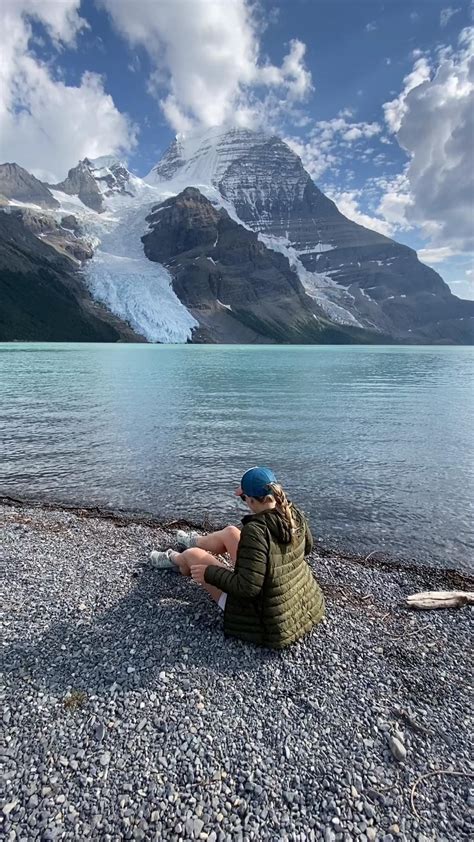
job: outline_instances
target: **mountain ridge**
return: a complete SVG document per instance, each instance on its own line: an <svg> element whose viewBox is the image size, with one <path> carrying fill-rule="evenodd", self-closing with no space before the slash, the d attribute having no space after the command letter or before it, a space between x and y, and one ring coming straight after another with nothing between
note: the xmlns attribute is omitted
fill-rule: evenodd
<svg viewBox="0 0 474 842"><path fill-rule="evenodd" d="M473 343L474 303L455 297L437 272L421 263L414 250L346 218L313 181L297 155L277 136L245 129L216 128L198 135L177 137L144 179L134 176L113 156L83 160L71 169L63 182L45 187L58 206L47 213L68 215L76 220L75 236L94 244L94 256L84 264L83 279L95 298L131 324L150 341L193 341L195 336L206 336L209 341L227 341L222 324L213 337L212 321L203 312L219 311L218 296L210 308L208 283L201 275L196 287L205 298L200 302L191 296L190 283L182 280L192 274L187 251L179 248L179 238L167 201L194 187L211 207L226 211L232 231L223 282L229 283L231 265L244 297L249 298L248 272L260 284L254 265L248 265L244 231L252 232L262 245L259 258L278 276L277 265L269 251L286 259L284 275L290 272L301 285L315 324L330 324L350 342L358 332L372 341ZM171 275L164 263L157 262L157 231L175 240ZM290 323L299 293L294 288L292 306L280 311L279 341L297 341ZM202 218L188 212L181 216L181 224L198 236L202 231ZM273 312L271 283L264 282L257 298L266 290L267 300L262 309ZM160 213L169 223L168 233L155 222ZM259 320L247 307L246 320ZM201 254L192 260L201 261L210 255ZM148 258L153 251L153 269ZM238 252L242 263L234 262ZM171 283L172 295L166 290Z"/></svg>

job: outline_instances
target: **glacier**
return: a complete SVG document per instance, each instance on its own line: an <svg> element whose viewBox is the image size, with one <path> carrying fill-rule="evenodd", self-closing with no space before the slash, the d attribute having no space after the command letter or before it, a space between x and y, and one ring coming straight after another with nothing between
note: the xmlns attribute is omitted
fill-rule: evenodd
<svg viewBox="0 0 474 842"><path fill-rule="evenodd" d="M193 328L197 327L198 323L176 295L172 287L171 277L167 269L160 264L149 261L144 254L141 238L147 227L145 220L153 205L162 200L161 195L135 178L136 196L120 195L110 197L107 201L108 210L101 215L84 206L78 198L54 190L54 195L62 205L59 213L72 212L79 218L82 230L95 247L94 257L84 265L82 271L84 279L93 297L102 303L116 315L128 322L135 331L151 342L168 343L184 343L191 339Z"/></svg>

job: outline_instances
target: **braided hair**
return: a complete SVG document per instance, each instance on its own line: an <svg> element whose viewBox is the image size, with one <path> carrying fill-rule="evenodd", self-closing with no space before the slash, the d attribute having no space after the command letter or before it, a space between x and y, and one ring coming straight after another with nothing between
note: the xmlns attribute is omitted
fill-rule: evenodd
<svg viewBox="0 0 474 842"><path fill-rule="evenodd" d="M295 530L295 522L290 504L287 498L286 494L281 485L275 483L269 484L269 491L275 500L277 509L288 524L292 532Z"/></svg>

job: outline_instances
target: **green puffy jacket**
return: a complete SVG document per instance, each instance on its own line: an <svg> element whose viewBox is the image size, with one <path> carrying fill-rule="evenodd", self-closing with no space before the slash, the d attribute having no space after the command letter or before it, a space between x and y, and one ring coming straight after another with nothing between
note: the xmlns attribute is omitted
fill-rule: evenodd
<svg viewBox="0 0 474 842"><path fill-rule="evenodd" d="M313 539L306 520L294 505L293 513L297 529L292 533L287 522L276 509L244 517L234 570L212 565L206 568L205 581L228 594L224 615L224 631L226 635L234 636L253 643L279 649L289 645L307 633L324 615L324 596L304 556L313 549Z"/></svg>

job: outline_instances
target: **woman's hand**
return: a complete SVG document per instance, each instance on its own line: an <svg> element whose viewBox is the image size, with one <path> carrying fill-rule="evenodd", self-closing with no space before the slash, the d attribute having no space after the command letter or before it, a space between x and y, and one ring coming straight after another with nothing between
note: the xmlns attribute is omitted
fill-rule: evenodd
<svg viewBox="0 0 474 842"><path fill-rule="evenodd" d="M191 563L190 566L191 575L194 581L198 584L203 585L205 581L204 577L205 571L208 565L204 565L201 563Z"/></svg>

